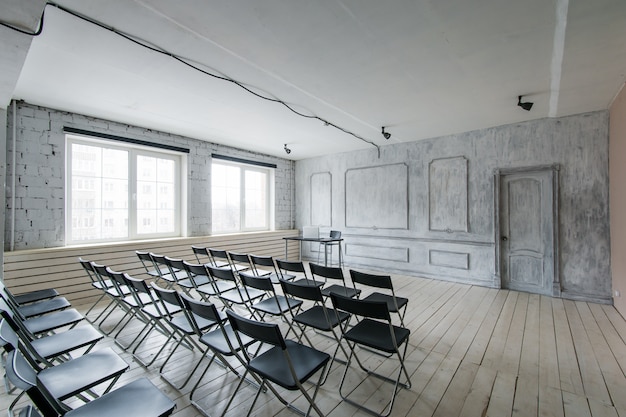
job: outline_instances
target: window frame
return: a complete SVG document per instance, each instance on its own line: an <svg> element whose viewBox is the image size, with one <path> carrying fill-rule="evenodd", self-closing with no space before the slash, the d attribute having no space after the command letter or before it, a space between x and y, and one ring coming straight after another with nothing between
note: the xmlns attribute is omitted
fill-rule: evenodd
<svg viewBox="0 0 626 417"><path fill-rule="evenodd" d="M65 137L66 152L65 157L65 245L83 245L87 244L121 242L178 237L183 237L186 229L187 206L186 202L186 178L187 154L173 150L116 140L103 139L80 134L66 132ZM102 234L98 239L73 239L72 233L73 229L72 178L72 144L91 146L128 152L128 188L127 205L128 215L127 236L116 238L102 238ZM138 185L137 162L138 156L145 156L174 161L174 231L165 233L138 233Z"/></svg>
<svg viewBox="0 0 626 417"><path fill-rule="evenodd" d="M211 200L211 234L216 235L274 230L274 214L275 196L274 192L275 174L275 166L268 164L255 163L251 161L250 163L234 158L216 157L213 155L211 162L211 180L210 184ZM215 196L213 188L214 174L214 164L238 168L240 181L239 186L240 209L239 210L239 228L230 230L216 230L214 219L215 208L214 204L215 200ZM266 179L265 226L259 227L250 227L246 226L246 187L245 182L246 172L258 172L266 174Z"/></svg>

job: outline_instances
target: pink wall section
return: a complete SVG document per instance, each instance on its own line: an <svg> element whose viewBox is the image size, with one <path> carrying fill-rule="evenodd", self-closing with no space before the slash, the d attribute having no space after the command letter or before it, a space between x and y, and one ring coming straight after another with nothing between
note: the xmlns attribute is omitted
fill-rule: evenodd
<svg viewBox="0 0 626 417"><path fill-rule="evenodd" d="M626 88L622 88L612 105L610 109L609 136L609 183L611 250L611 262L614 305L621 315L626 317Z"/></svg>

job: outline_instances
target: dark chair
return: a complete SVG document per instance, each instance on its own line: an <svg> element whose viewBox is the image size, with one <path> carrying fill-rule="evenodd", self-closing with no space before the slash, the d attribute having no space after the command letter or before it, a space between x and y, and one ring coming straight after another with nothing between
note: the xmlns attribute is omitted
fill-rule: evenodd
<svg viewBox="0 0 626 417"><path fill-rule="evenodd" d="M89 315L94 308L105 298L107 297L106 290L111 288L113 284L107 279L103 280L100 275L96 273L91 262L79 257L79 262L90 280L92 287L98 291L100 295L87 311L84 316L92 323L97 323L106 313L109 308L114 308L115 301L110 299L108 304L105 307L98 315L95 319L90 319Z"/></svg>
<svg viewBox="0 0 626 417"><path fill-rule="evenodd" d="M189 398L194 406L203 412L203 414L208 415L206 411L197 403L193 399L194 394L201 381L213 362L217 359L220 363L229 369L239 378L244 378L237 370L227 359L227 357L232 357L236 359L239 365L245 366L246 362L240 354L241 349L234 332L231 326L227 323L227 319L225 314L218 311L215 305L195 300L183 294L181 297L191 319L192 326L200 342L206 346L204 353L193 370L189 374L187 379L181 386L185 386L208 354L212 352L211 358L194 386L190 392ZM207 332L201 330L199 324L194 317L200 317L206 320L217 322L216 328ZM241 340L246 350L256 341L245 335L240 335Z"/></svg>
<svg viewBox="0 0 626 417"><path fill-rule="evenodd" d="M164 373L165 367L176 351L181 345L191 350L197 347L200 352L202 349L191 336L195 335L195 331L191 324L187 314L185 312L183 302L179 293L173 290L165 289L160 287L152 282L152 287L160 301L167 321L176 334L177 341L170 353L162 364L159 370L160 374L163 379L174 387L178 388L176 384L169 380ZM216 325L216 322L196 317L200 329L204 331ZM179 311L179 314L173 312L174 310Z"/></svg>
<svg viewBox="0 0 626 417"><path fill-rule="evenodd" d="M332 267L327 267L311 263L309 265L314 281L319 282L324 282L324 286L321 293L326 297L328 297L332 291L349 297L356 297L360 294L361 290L346 286L342 268ZM341 285L336 284L326 285L329 279L341 282ZM325 279L321 280L316 279L316 276Z"/></svg>
<svg viewBox="0 0 626 417"><path fill-rule="evenodd" d="M350 270L351 278L356 290L356 285L357 283L362 285L379 289L385 289L389 293L383 293L376 291L367 296L362 300L373 301L382 301L386 303L390 312L398 314L400 321L400 325L404 327L404 317L406 313L406 309L408 304L408 299L403 297L397 297L394 290L391 278L389 275L377 275L360 272L354 270Z"/></svg>
<svg viewBox="0 0 626 417"><path fill-rule="evenodd" d="M227 253L231 263L231 268L236 272L247 271L252 269L252 265L250 260L248 254L241 253L229 251Z"/></svg>
<svg viewBox="0 0 626 417"><path fill-rule="evenodd" d="M320 255L322 247L324 251L324 265L328 267L328 262L329 250L330 248L330 266L332 266L332 257L333 247L338 246L338 266L343 268L343 253L341 244L342 244L341 240L336 239L341 239L342 233L341 231L331 230L328 237L332 240L324 240L320 241L318 252L318 256L317 263L320 264Z"/></svg>
<svg viewBox="0 0 626 417"><path fill-rule="evenodd" d="M284 260L276 259L276 263L278 267L278 270L282 280L292 280L296 283L301 284L322 286L324 284L322 282L316 283L312 278L311 280L308 276L303 262L299 261L288 261ZM296 274L287 273L292 272Z"/></svg>
<svg viewBox="0 0 626 417"><path fill-rule="evenodd" d="M192 283L195 287L196 291L204 301L209 301L209 297L216 296L221 293L236 288L236 283L229 281L217 280L213 278L207 268L207 264L195 264L184 261L183 264L189 275Z"/></svg>
<svg viewBox="0 0 626 417"><path fill-rule="evenodd" d="M210 261L210 266L217 268L231 268L231 263L227 251L219 249L213 248L206 248L207 253Z"/></svg>
<svg viewBox="0 0 626 417"><path fill-rule="evenodd" d="M239 275L247 294L252 289L263 291L266 293L266 297L257 301L252 303L250 307L259 314L258 316L263 322L266 315L269 315L281 318L289 327L285 337L292 331L291 322L285 315L288 311L298 313L303 303L303 301L282 295L276 293L275 289L270 277L266 276L257 276L244 272L240 272Z"/></svg>
<svg viewBox="0 0 626 417"><path fill-rule="evenodd" d="M136 333L135 339L127 346L130 347L134 344L132 352L133 357L142 365L146 367L152 365L162 352L176 333L169 325L167 319L168 317L162 306L157 300L157 295L150 288L144 280L131 277L125 274L124 276L139 309L138 313L142 316L145 323L144 327L140 331ZM166 338L158 352L154 354L150 361L146 361L137 354L137 351L149 334L155 329L162 333ZM179 312L174 306L170 311Z"/></svg>
<svg viewBox="0 0 626 417"><path fill-rule="evenodd" d="M159 277L154 282L159 285L163 285L167 289L171 288L177 281L179 277L178 274L179 271L173 271L174 273L171 272L166 260L166 256L158 254L151 252L150 255L156 267L156 271L159 273ZM186 278L186 276L182 276L182 278Z"/></svg>
<svg viewBox="0 0 626 417"><path fill-rule="evenodd" d="M330 358L328 354L294 341L284 339L277 324L264 323L242 317L229 310L227 314L232 327L235 331L246 360L246 370L261 379L261 383L248 412L250 414L259 395L265 386L269 388L281 403L300 414L308 416L313 408L320 417L325 416L314 402ZM300 410L283 398L277 391L272 384L277 385L288 390L299 390L306 399L309 405L306 413ZM254 357L250 356L245 349L240 334L243 334L259 342L271 345L270 349ZM311 396L302 385L318 372L321 372L318 381L314 383L314 390ZM242 378L226 407L226 411L235 397L243 382Z"/></svg>
<svg viewBox="0 0 626 417"><path fill-rule="evenodd" d="M267 294L263 291L252 288L246 291L238 281L232 269L218 268L208 266L207 268L212 278L217 281L219 280L236 284L233 289L219 293L218 296L222 303L226 308L233 309L235 305L247 310L251 316L254 316L255 311L250 306L264 297Z"/></svg>
<svg viewBox="0 0 626 417"><path fill-rule="evenodd" d="M14 400L7 410L10 416L14 407L25 392L33 385L40 384L45 386L51 397L60 402L75 397L87 401L109 392L120 377L130 366L110 348L92 352L49 368L38 368L35 359L28 357L27 351L21 351L12 345L5 365L6 376L9 381L22 391ZM94 388L106 383L101 394L94 391Z"/></svg>
<svg viewBox="0 0 626 417"><path fill-rule="evenodd" d="M206 247L196 246L197 245L192 245L191 247L194 254L198 263L201 264L210 264L211 260Z"/></svg>
<svg viewBox="0 0 626 417"><path fill-rule="evenodd" d="M0 283L0 294L13 310L19 311L20 315L26 318L29 318L46 314L66 309L72 306L67 299L63 297L57 296L53 298L44 299L27 303L20 303L8 288L2 283Z"/></svg>
<svg viewBox="0 0 626 417"><path fill-rule="evenodd" d="M132 313L124 299L127 297L131 297L130 291L126 286L114 285L113 280L109 274L113 271L106 266L92 262L91 263L93 270L99 276L101 281L108 281L111 286L104 290L106 295L112 302L112 306L109 310L100 320L98 325L100 330L106 335L111 334L120 325L125 321L127 315ZM124 314L114 324L109 330L104 330L104 324L111 315L116 309L120 309Z"/></svg>
<svg viewBox="0 0 626 417"><path fill-rule="evenodd" d="M140 260L142 264L148 277L154 279L158 282L162 274L168 272L167 268L163 266L156 265L149 252L145 251L135 251L136 254Z"/></svg>
<svg viewBox="0 0 626 417"><path fill-rule="evenodd" d="M249 256L251 263L253 273L257 276L268 276L274 284L278 284L280 279L289 280L295 279L296 275L292 274L283 273L279 273L273 258L270 256L259 256L250 254Z"/></svg>
<svg viewBox="0 0 626 417"><path fill-rule="evenodd" d="M138 379L112 391L77 408L71 410L50 394L44 385L23 380L18 376L12 373L11 377L14 383L22 385L33 403L39 411L28 405L20 413L20 417L25 416L35 417L48 416L81 417L163 417L171 415L176 407L176 403L172 401L147 379L143 378Z"/></svg>
<svg viewBox="0 0 626 417"><path fill-rule="evenodd" d="M67 354L74 351L81 349L84 354L89 352L99 341L103 339L103 335L89 325L77 327L63 332L37 338L25 328L16 316L14 316L6 304L0 300L0 313L3 319L0 323L0 339L9 344L14 343L13 338L13 334L17 335L21 344L29 353L33 357L39 362L49 367L53 366L53 362L62 362L67 360Z"/></svg>
<svg viewBox="0 0 626 417"><path fill-rule="evenodd" d="M193 278L185 267L183 259L174 258L166 256L164 259L169 271L169 275L174 278L176 284L182 289L185 294L187 294L198 285ZM198 276L199 285L203 285L208 283L208 277L204 276L204 282L202 277Z"/></svg>
<svg viewBox="0 0 626 417"><path fill-rule="evenodd" d="M291 320L299 329L301 333L297 338L300 343L303 337L311 347L316 347L306 334L306 329L310 328L316 331L328 333L332 334L332 339L337 343L332 357L333 361L337 361L341 363L346 362L337 359L337 354L340 348L347 359L348 355L340 343L340 338L341 330L339 334L334 330L338 327L345 326L349 318L349 314L342 311L338 312L325 306L324 302L324 298L319 287L315 285L305 285L283 281L281 281L281 286L284 294L295 299L311 301L315 304L304 311L294 314L293 309L291 312ZM328 367L328 371L324 379L324 383L332 367L332 361Z"/></svg>
<svg viewBox="0 0 626 417"><path fill-rule="evenodd" d="M379 416L388 416L391 412L397 392L400 387L408 389L411 387L410 377L404 363L409 339L410 331L406 328L393 325L387 303L383 301L367 301L347 297L337 293L331 293L330 297L333 305L337 312L346 312L358 321L351 327L342 327L342 340L346 340L350 351L348 359L339 387L339 393L345 401L359 408ZM365 373L365 378L372 376L394 385L391 397L382 412L366 407L360 402L354 401L342 392L347 373L350 368L353 357L359 366ZM364 365L357 355L357 345L397 357L399 364L399 370L396 379L375 372ZM407 382L400 383L403 373ZM400 351L402 344L404 349Z"/></svg>

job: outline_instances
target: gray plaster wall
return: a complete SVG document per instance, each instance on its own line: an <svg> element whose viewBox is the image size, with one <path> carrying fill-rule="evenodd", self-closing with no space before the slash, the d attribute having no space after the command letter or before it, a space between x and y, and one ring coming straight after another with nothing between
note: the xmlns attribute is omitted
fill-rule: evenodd
<svg viewBox="0 0 626 417"><path fill-rule="evenodd" d="M294 214L293 179L294 165L292 161L162 132L19 102L17 106L16 177L16 187L14 191L8 186L6 195L5 238L5 250L13 232L16 250L55 247L63 246L65 239L65 138L64 127L69 127L186 148L190 150L187 161L188 198L187 205L187 236L202 236L211 234L211 223L210 166L211 154L216 153L255 161L276 164L275 177L275 229L280 230L293 228ZM10 185L13 177L12 154L13 105L4 113L0 114L7 122L2 134L11 139L6 141L6 156L1 159L6 162L6 182ZM12 195L15 195L15 231L11 230Z"/></svg>
<svg viewBox="0 0 626 417"><path fill-rule="evenodd" d="M494 287L500 286L495 235L494 173L496 169L532 167L559 164L559 261L562 297L610 302L611 292L608 196L608 112L601 111L568 117L544 119L408 143L393 144L381 147L380 158L375 148L305 160L296 162L296 227L315 225L317 205L322 204L321 211L331 213L330 225L323 225L322 232L327 233L331 228L343 231L345 261L348 266L379 270ZM321 174L328 179L330 189L319 189L322 182L310 180ZM312 259L317 259L315 244L304 252ZM326 207L328 194L331 198L330 208Z"/></svg>

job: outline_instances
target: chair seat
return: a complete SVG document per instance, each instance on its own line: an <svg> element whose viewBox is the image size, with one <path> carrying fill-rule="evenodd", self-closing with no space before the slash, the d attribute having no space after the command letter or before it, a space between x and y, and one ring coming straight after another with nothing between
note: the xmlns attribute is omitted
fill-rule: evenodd
<svg viewBox="0 0 626 417"><path fill-rule="evenodd" d="M179 286L187 288L195 288L197 285L198 287L210 284L210 280L208 276L204 275L197 275L193 277L193 283L192 280L188 278L179 280L178 283Z"/></svg>
<svg viewBox="0 0 626 417"><path fill-rule="evenodd" d="M249 368L260 376L285 388L291 390L295 390L299 389L290 371L284 354L280 347L275 346L267 351L251 360L249 364ZM331 359L328 354L290 340L286 340L285 343L293 365L297 379L301 382L306 380L325 365Z"/></svg>
<svg viewBox="0 0 626 417"><path fill-rule="evenodd" d="M261 301L253 305L252 308L259 311L273 315L279 315L284 312L286 312L293 308L299 307L303 303L302 300L298 300L291 298L287 298L281 295L277 295L279 296L269 298Z"/></svg>
<svg viewBox="0 0 626 417"><path fill-rule="evenodd" d="M199 338L200 342L226 356L231 356L233 353L228 344L221 329L217 329L204 334ZM231 346L235 347L239 346L235 333L230 325L225 325L224 329L226 336L230 342ZM254 340L246 335L240 334L241 341L244 346L248 346L255 342Z"/></svg>
<svg viewBox="0 0 626 417"><path fill-rule="evenodd" d="M187 334L194 334L195 332L186 316L183 315L174 317L170 321L170 323L177 328ZM206 319L196 315L193 315L200 330L204 330L210 328L216 324L214 321ZM226 317L224 313L219 314L225 319Z"/></svg>
<svg viewBox="0 0 626 417"><path fill-rule="evenodd" d="M58 399L62 400L66 399L106 381L108 381L120 375L129 369L129 365L118 355L111 348L107 348L99 351L89 353L71 360L43 370L37 376L38 382L44 385L52 396Z"/></svg>
<svg viewBox="0 0 626 417"><path fill-rule="evenodd" d="M106 290L106 291L108 294L114 297L119 297L119 293L118 292L114 287L111 287ZM131 294L131 293L130 289L126 286L120 286L120 289L124 295L125 296L127 296Z"/></svg>
<svg viewBox="0 0 626 417"><path fill-rule="evenodd" d="M408 303L408 299L401 297L395 297L397 304L398 309L396 309L396 305L393 300L395 299L391 296L386 294L375 292L364 298L363 300L368 301L374 301L383 302L387 303L387 306L390 312L396 312L403 307Z"/></svg>
<svg viewBox="0 0 626 417"><path fill-rule="evenodd" d="M141 378L106 394L96 400L92 401L66 413L64 417L143 417L147 416L154 417L167 416L171 414L176 406L176 403L171 400L152 383L146 378Z"/></svg>
<svg viewBox="0 0 626 417"><path fill-rule="evenodd" d="M226 292L232 290L236 288L236 284L232 282L228 281L215 281L213 285L210 284L199 286L197 290L198 292L212 296Z"/></svg>
<svg viewBox="0 0 626 417"><path fill-rule="evenodd" d="M75 309L72 308L28 319L24 323L25 327L33 334L43 333L80 322L84 319L84 316Z"/></svg>
<svg viewBox="0 0 626 417"><path fill-rule="evenodd" d="M322 289L322 294L325 296L329 296L331 292L333 292L344 296L351 297L355 297L360 294L361 290L355 290L354 288L346 287L339 285L331 285Z"/></svg>
<svg viewBox="0 0 626 417"><path fill-rule="evenodd" d="M94 282L92 282L92 285L93 287L101 290L108 289L113 287L111 280L107 279L102 282L98 281ZM104 286L103 284L104 282Z"/></svg>
<svg viewBox="0 0 626 417"><path fill-rule="evenodd" d="M22 306L19 307L19 310L22 315L27 318L36 316L56 311L62 310L71 306L70 302L66 298L62 297L56 297L56 298L44 300Z"/></svg>
<svg viewBox="0 0 626 417"><path fill-rule="evenodd" d="M103 335L91 326L84 326L75 328L64 332L51 335L41 338L33 340L31 343L39 355L45 358L52 358L72 351L85 346L93 345L104 337Z"/></svg>
<svg viewBox="0 0 626 417"><path fill-rule="evenodd" d="M298 323L323 331L329 331L336 326L349 318L349 314L340 310L337 314L333 309L327 309L328 317L328 322L324 314L324 307L317 305L301 313L294 316L293 320Z"/></svg>
<svg viewBox="0 0 626 417"><path fill-rule="evenodd" d="M230 302L236 304L243 304L261 297L265 295L266 292L252 288L248 288L247 292L248 298L246 296L246 291L242 289L241 292L237 289L234 289L223 293L219 296Z"/></svg>
<svg viewBox="0 0 626 417"><path fill-rule="evenodd" d="M388 324L366 318L357 323L344 334L345 338L350 341L389 353L395 353L396 349L393 344ZM397 345L400 346L408 339L410 332L408 329L396 326L392 326L394 333Z"/></svg>
<svg viewBox="0 0 626 417"><path fill-rule="evenodd" d="M13 297L18 304L26 304L47 299L50 299L58 296L60 294L53 288L49 288L47 289L37 290L26 293L14 295Z"/></svg>

